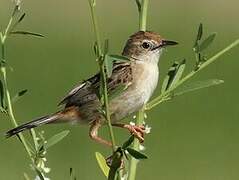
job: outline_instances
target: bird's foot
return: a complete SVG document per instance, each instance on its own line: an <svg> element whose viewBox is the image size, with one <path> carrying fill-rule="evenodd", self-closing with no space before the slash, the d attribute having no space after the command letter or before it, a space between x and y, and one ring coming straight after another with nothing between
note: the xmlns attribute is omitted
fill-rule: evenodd
<svg viewBox="0 0 239 180"><path fill-rule="evenodd" d="M135 138L137 138L141 144L142 143L144 142L145 129L145 126L141 125L136 125L126 124L125 123L124 128L128 129L131 134L135 136Z"/></svg>

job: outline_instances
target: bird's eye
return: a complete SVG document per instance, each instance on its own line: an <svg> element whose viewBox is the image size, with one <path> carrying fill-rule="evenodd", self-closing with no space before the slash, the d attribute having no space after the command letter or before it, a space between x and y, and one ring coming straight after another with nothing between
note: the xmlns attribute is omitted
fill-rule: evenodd
<svg viewBox="0 0 239 180"><path fill-rule="evenodd" d="M147 42L144 42L142 45L142 46L144 49L148 49L150 46L151 45Z"/></svg>

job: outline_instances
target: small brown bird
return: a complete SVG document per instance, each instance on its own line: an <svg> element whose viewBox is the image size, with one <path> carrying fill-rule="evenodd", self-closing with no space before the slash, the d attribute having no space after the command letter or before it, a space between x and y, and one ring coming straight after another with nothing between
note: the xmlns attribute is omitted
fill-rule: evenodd
<svg viewBox="0 0 239 180"><path fill-rule="evenodd" d="M160 35L154 32L145 31L140 31L130 36L124 48L122 55L131 59L127 62L114 62L112 75L107 81L108 92L109 94L119 86L125 85L127 89L117 96L110 100L109 106L111 117L112 125L128 129L136 137L142 142L144 141L144 126L137 126L119 123L119 121L140 109L150 98L157 85L159 75L158 62L163 48L170 45L176 45L176 42L162 39ZM19 126L7 132L6 135L8 137L12 136L22 131L36 127L41 125L61 122L82 123L90 125L90 129L89 133L90 137L98 142L111 146L111 143L98 136L98 130L106 121L99 111L101 104L98 98L97 93L99 92L100 82L100 74L98 73L74 88L60 103L60 105L65 105L64 109L51 115L45 116Z"/></svg>

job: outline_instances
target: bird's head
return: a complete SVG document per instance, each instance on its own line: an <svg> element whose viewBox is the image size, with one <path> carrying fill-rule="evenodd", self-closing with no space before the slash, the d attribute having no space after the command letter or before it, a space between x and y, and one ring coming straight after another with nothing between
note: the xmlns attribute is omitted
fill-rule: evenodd
<svg viewBox="0 0 239 180"><path fill-rule="evenodd" d="M149 62L150 63L158 63L159 58L162 52L162 49L166 47L166 46L170 46L178 44L177 42L163 39L160 35L154 32L146 31L140 31L130 36L125 45L122 55L136 60Z"/></svg>

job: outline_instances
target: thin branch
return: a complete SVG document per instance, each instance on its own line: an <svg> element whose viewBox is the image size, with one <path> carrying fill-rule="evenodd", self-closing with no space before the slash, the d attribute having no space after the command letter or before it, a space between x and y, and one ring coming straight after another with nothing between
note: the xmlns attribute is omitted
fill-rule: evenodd
<svg viewBox="0 0 239 180"><path fill-rule="evenodd" d="M99 54L99 57L96 57L99 59L97 59L99 64L103 87L103 91L104 107L106 119L108 124L109 132L112 144L112 149L114 153L116 149L116 145L114 135L113 128L111 124L109 108L108 99L107 84L107 80L105 70L104 59L104 55L102 52L100 37L98 28L97 24L97 20L96 16L95 11L96 2L93 0L89 0L89 2L91 13L94 30L94 31L96 38L96 43Z"/></svg>
<svg viewBox="0 0 239 180"><path fill-rule="evenodd" d="M144 31L146 31L147 16L148 6L149 0L142 0L139 4L139 2L140 1L136 0L136 3L138 7L139 13L139 30ZM136 175L137 167L138 160L132 158L130 159L129 172L129 176L128 180L134 180L136 179ZM136 121L136 125L142 125L144 121L144 107L138 111ZM133 146L134 150L139 151L139 147L140 143L139 143L138 139L135 138L133 144Z"/></svg>
<svg viewBox="0 0 239 180"><path fill-rule="evenodd" d="M155 98L150 102L147 104L145 109L148 110L149 110L163 102L170 94L172 92L178 87L184 83L195 75L200 71L209 65L214 62L221 56L226 53L230 50L238 45L239 45L239 39L236 40L225 48L220 51L212 57L205 62L195 71L193 71L186 76L182 79L173 87L166 91L162 94Z"/></svg>

